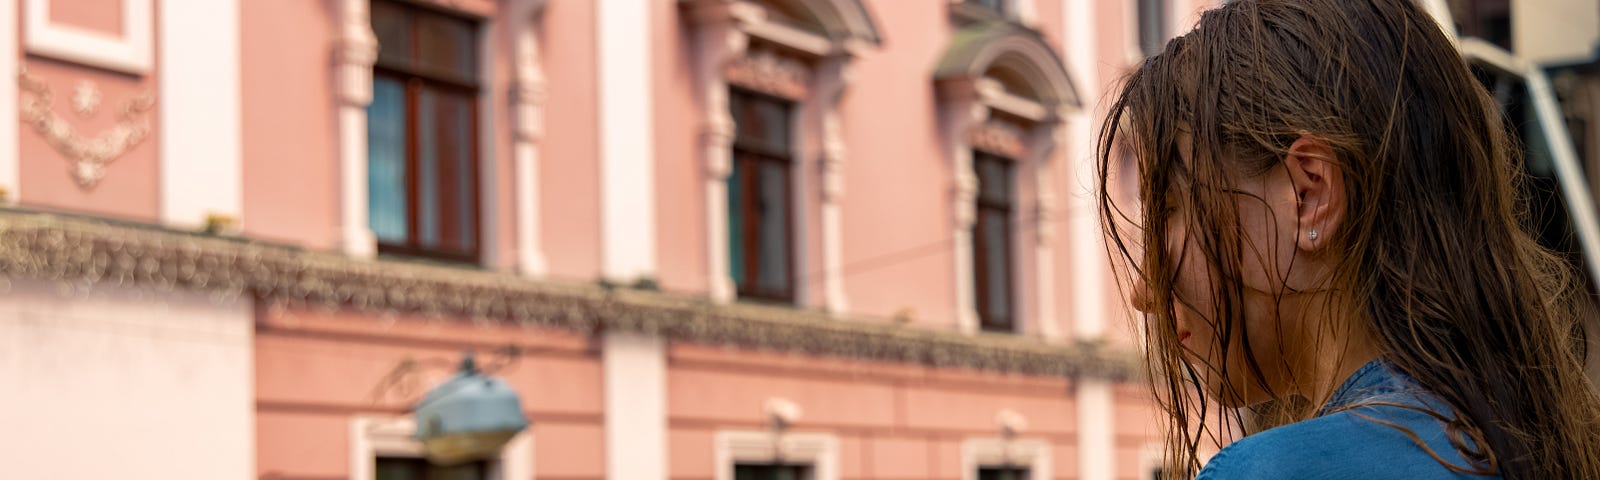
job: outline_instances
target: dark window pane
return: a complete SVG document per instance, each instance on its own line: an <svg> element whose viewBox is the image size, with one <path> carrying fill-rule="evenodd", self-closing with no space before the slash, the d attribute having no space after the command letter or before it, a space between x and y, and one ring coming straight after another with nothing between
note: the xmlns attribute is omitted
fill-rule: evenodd
<svg viewBox="0 0 1600 480"><path fill-rule="evenodd" d="M1028 468L1022 467L983 467L979 469L978 480L1028 480L1030 477L1030 472Z"/></svg>
<svg viewBox="0 0 1600 480"><path fill-rule="evenodd" d="M763 291L776 292L787 291L789 287L788 259L790 250L789 246L788 215L788 163L767 161L760 163L759 191L760 225L760 266L758 286Z"/></svg>
<svg viewBox="0 0 1600 480"><path fill-rule="evenodd" d="M487 480L487 468L484 462L473 462L460 465L445 466L427 465L427 480Z"/></svg>
<svg viewBox="0 0 1600 480"><path fill-rule="evenodd" d="M453 252L470 252L475 245L474 202L471 125L471 98L457 93L425 89L419 97L419 111L426 113L418 117L418 167L419 239L422 247Z"/></svg>
<svg viewBox="0 0 1600 480"><path fill-rule="evenodd" d="M375 480L487 480L487 464L481 461L449 466L434 465L421 458L403 458L381 457L376 459Z"/></svg>
<svg viewBox="0 0 1600 480"><path fill-rule="evenodd" d="M417 105L418 112L422 112L417 118L417 201L419 211L417 217L419 242L425 248L436 248L439 244L439 208L440 204L438 182L438 134L436 126L435 107L435 97L430 91L424 90L419 94Z"/></svg>
<svg viewBox="0 0 1600 480"><path fill-rule="evenodd" d="M980 161L975 162L975 168L980 184L980 198L984 203L995 204L1011 204L1012 179L1010 173L1010 167L1006 161L980 154Z"/></svg>
<svg viewBox="0 0 1600 480"><path fill-rule="evenodd" d="M790 147L791 125L791 110L789 102L762 95L736 90L730 97L730 108L737 127L736 134L738 144L768 154L786 155Z"/></svg>
<svg viewBox="0 0 1600 480"><path fill-rule="evenodd" d="M789 148L790 125L789 116L790 112L786 104L768 100L768 101L759 103L758 113L761 119L761 128L760 135L763 145L774 150L785 151Z"/></svg>
<svg viewBox="0 0 1600 480"><path fill-rule="evenodd" d="M381 242L402 243L407 240L408 224L407 214L406 141L405 89L399 82L389 78L376 77L374 81L373 98L367 109L368 121L369 226Z"/></svg>
<svg viewBox="0 0 1600 480"><path fill-rule="evenodd" d="M1007 260L1010 237L1009 232L1010 226L1005 212L984 209L979 226L979 234L983 236L984 251L980 254L985 256L984 269L981 273L983 280L980 284L986 291L987 305L981 316L991 320L991 327L1008 327L1009 322L1000 323L1011 318L1010 295L1011 291L1010 270Z"/></svg>
<svg viewBox="0 0 1600 480"><path fill-rule="evenodd" d="M419 15L417 19L418 52L417 57L418 67L427 71L443 73L460 78L471 78L475 76L476 63L475 58L474 33L471 24L463 20L440 15Z"/></svg>
<svg viewBox="0 0 1600 480"><path fill-rule="evenodd" d="M730 93L730 113L736 123L737 136L733 150L734 165L728 183L730 273L741 297L783 301L792 301L793 271L791 263L793 247L791 220L790 184L791 154L788 143L791 125L792 103L775 98L734 89Z"/></svg>
<svg viewBox="0 0 1600 480"><path fill-rule="evenodd" d="M477 242L476 201L476 178L474 138L473 97L458 95L453 103L454 121L452 125L454 132L446 138L452 139L448 146L453 155L451 164L455 180L455 200L454 229L457 249L463 251L476 250Z"/></svg>
<svg viewBox="0 0 1600 480"><path fill-rule="evenodd" d="M727 231L728 237L727 241L730 249L729 273L735 285L744 285L747 280L745 276L746 267L744 243L745 234L744 230L746 212L743 208L745 195L744 186L744 178L747 173L747 169L743 167L743 162L736 159L732 163L732 172L726 181L727 187L729 223Z"/></svg>
<svg viewBox="0 0 1600 480"><path fill-rule="evenodd" d="M735 466L735 480L811 480L811 467L807 465L796 465L774 464L763 465L751 464L740 464Z"/></svg>
<svg viewBox="0 0 1600 480"><path fill-rule="evenodd" d="M412 36L410 28L410 17L405 8L395 4L384 2L373 2L370 13L374 32L379 45L379 54L378 63L386 65L402 66L409 65L411 56Z"/></svg>
<svg viewBox="0 0 1600 480"><path fill-rule="evenodd" d="M377 0L372 5L373 30L385 47L375 71L374 100L369 109L369 182L370 222L382 252L435 257L452 260L470 260L479 253L477 183L476 67L476 26L473 22L405 2Z"/></svg>
<svg viewBox="0 0 1600 480"><path fill-rule="evenodd" d="M1014 331L1014 317L1011 248L1014 212L1012 186L1014 182L1013 165L1009 159L974 151L973 168L979 179L976 218L973 227L973 262L976 305L982 329L992 331Z"/></svg>

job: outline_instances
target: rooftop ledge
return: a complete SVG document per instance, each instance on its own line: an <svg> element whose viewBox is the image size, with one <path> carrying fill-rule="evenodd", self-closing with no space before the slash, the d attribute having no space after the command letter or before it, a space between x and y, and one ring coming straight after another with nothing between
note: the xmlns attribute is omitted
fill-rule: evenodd
<svg viewBox="0 0 1600 480"><path fill-rule="evenodd" d="M549 282L506 273L383 258L368 261L236 237L217 236L109 220L0 208L0 275L38 280L191 291L294 305L322 306L377 313L409 313L544 327L588 335L604 330L661 335L668 340L837 357L1028 374L1130 381L1142 375L1143 365L1135 351L1094 344L1050 345L1033 338L992 334L973 335L866 321L783 307L739 304L716 305L700 298L651 291Z"/></svg>

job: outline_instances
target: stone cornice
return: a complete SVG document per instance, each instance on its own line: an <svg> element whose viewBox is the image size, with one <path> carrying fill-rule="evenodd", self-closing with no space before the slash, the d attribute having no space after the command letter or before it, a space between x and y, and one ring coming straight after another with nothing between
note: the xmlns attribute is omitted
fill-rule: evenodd
<svg viewBox="0 0 1600 480"><path fill-rule="evenodd" d="M838 357L1041 375L1132 380L1143 370L1135 353L1093 345L1048 345L1031 338L982 334L974 335L847 319L783 307L735 304L718 306L701 299L650 291L537 281L507 273L390 259L365 260L231 237L222 237L63 215L0 209L0 275L80 285L110 285L161 290L188 290L225 297L246 296L262 302L342 308L366 312L435 315L466 320L516 323L588 334L608 329L661 335L671 340Z"/></svg>

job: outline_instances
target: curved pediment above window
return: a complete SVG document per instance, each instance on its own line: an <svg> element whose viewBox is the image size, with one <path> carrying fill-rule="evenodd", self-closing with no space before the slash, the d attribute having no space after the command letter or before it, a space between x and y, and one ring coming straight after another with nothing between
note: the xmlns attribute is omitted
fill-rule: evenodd
<svg viewBox="0 0 1600 480"><path fill-rule="evenodd" d="M882 41L872 16L861 0L765 0L756 3L770 5L769 18L789 23L796 27L813 31L824 35L834 41L858 41L873 45L880 45Z"/></svg>
<svg viewBox="0 0 1600 480"><path fill-rule="evenodd" d="M881 45L882 40L872 16L861 0L678 0L698 22L711 22L731 21L740 32L760 41L811 57L824 57L839 54L854 55L862 48Z"/></svg>
<svg viewBox="0 0 1600 480"><path fill-rule="evenodd" d="M1009 22L985 22L971 25L956 32L935 70L935 81L941 85L941 92L948 95L967 94L979 96L984 103L1017 116L1037 121L1052 118L1060 107L1076 107L1080 105L1078 96L1060 56L1037 31Z"/></svg>

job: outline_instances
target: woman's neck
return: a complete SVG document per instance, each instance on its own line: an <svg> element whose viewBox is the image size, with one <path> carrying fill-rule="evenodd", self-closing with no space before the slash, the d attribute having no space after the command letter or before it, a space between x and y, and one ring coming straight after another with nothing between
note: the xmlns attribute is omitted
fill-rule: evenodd
<svg viewBox="0 0 1600 480"><path fill-rule="evenodd" d="M1375 337L1371 334L1366 322L1355 315L1337 314L1338 308L1323 308L1319 311L1329 313L1319 321L1309 321L1302 324L1309 330L1301 337L1306 339L1300 364L1307 375L1296 375L1300 380L1297 387L1299 393L1318 406L1325 405L1343 383L1365 365L1378 358L1381 352Z"/></svg>

